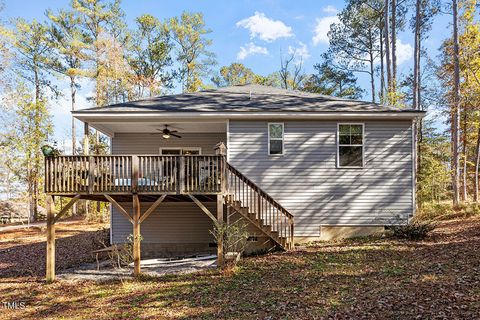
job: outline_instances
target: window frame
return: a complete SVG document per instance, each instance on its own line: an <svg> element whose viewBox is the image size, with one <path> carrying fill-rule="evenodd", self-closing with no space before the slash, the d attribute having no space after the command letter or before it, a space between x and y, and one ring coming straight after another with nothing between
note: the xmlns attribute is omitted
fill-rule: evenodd
<svg viewBox="0 0 480 320"><path fill-rule="evenodd" d="M336 168L339 169L361 169L365 167L365 141L366 143L365 136L365 123L355 122L340 122L342 123L337 123L336 140ZM355 147L361 146L362 148L362 162L361 166L341 166L340 163L340 155L339 151L341 146L350 146ZM341 125L361 125L362 127L362 144L347 144L349 145L343 144L341 145L339 139L340 141L340 133L339 129Z"/></svg>
<svg viewBox="0 0 480 320"><path fill-rule="evenodd" d="M277 156L284 156L285 154L285 146L284 142L285 138L285 126L284 122L269 122L267 125L268 145L268 151L267 149L268 156L276 157ZM270 153L270 141L273 140L281 140L282 142L282 153L274 154ZM270 134L270 125L281 125L282 127L282 138L275 138L271 139Z"/></svg>
<svg viewBox="0 0 480 320"><path fill-rule="evenodd" d="M159 153L160 155L164 155L163 152L163 150L178 150L179 152L179 154L177 155L181 156L183 155L183 151L186 150L196 151L200 152L197 154L202 155L202 148L200 147L160 147L159 149Z"/></svg>

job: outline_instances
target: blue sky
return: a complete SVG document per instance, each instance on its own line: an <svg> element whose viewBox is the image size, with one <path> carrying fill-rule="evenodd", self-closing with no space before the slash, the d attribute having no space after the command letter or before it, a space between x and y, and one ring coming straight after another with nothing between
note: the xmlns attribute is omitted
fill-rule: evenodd
<svg viewBox="0 0 480 320"><path fill-rule="evenodd" d="M265 75L279 69L281 51L284 55L293 50L297 50L297 55L303 56L305 72L312 72L314 64L319 61L319 56L329 47L326 35L330 24L335 21L335 14L342 9L345 4L341 1L313 0L284 1L280 0L195 1L191 0L174 1L152 0L123 0L122 7L126 13L128 25L132 26L136 17L145 13L151 14L162 20L174 16L180 15L182 11L203 12L207 26L213 31L208 36L214 41L211 50L217 55L218 67L237 61L243 63L257 73ZM3 20L18 18L45 20L44 12L48 9L66 8L69 4L69 0L21 0L5 0L5 9L1 14ZM52 103L51 107L54 114L55 139L60 142L68 137L70 117L68 96ZM435 21L430 37L425 43L427 51L435 58L438 54L438 49L443 39L450 34L449 16L439 16ZM406 73L412 68L413 33L408 29L399 34L398 52L400 73ZM91 86L85 84L80 92L79 103L81 108L90 106L86 99L90 94ZM369 86L367 77L358 74L360 85L368 91ZM60 87L67 89L66 82L59 78ZM370 99L369 93L363 99Z"/></svg>

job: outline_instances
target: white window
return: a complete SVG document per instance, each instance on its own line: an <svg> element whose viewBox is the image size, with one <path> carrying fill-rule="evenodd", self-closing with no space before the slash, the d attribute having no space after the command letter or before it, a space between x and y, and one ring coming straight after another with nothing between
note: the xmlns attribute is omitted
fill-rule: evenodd
<svg viewBox="0 0 480 320"><path fill-rule="evenodd" d="M160 148L160 154L163 155L197 155L201 154L201 148L197 147L188 147L184 148Z"/></svg>
<svg viewBox="0 0 480 320"><path fill-rule="evenodd" d="M364 166L364 124L352 123L339 123L337 127L337 167L346 168L360 168Z"/></svg>
<svg viewBox="0 0 480 320"><path fill-rule="evenodd" d="M284 153L284 124L282 123L269 123L268 126L268 154L271 155L283 155Z"/></svg>

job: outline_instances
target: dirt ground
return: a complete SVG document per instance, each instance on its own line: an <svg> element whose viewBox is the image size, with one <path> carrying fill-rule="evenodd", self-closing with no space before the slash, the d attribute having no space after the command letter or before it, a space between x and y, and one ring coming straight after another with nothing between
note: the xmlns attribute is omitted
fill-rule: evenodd
<svg viewBox="0 0 480 320"><path fill-rule="evenodd" d="M15 230L4 232L0 231L0 278L24 276L43 276L45 272L46 232L44 227L33 227ZM90 223L83 221L68 221L67 224L58 223L56 226L56 232L57 240L56 244L57 268L60 270L86 262L91 262L95 259L90 252L104 247L103 243L108 244L108 231L105 224L95 223Z"/></svg>
<svg viewBox="0 0 480 320"><path fill-rule="evenodd" d="M413 242L388 238L366 238L337 242L328 242L285 253L277 253L243 259L239 267L223 271L212 269L195 273L157 277L146 276L136 280L121 280L101 282L61 280L47 285L41 277L20 275L0 278L0 309L3 304L2 319L89 319L93 316L97 319L358 319L480 319L480 217L465 219L442 222L426 240ZM34 245L30 241L18 244L8 242L3 245L14 250L16 245ZM72 237L82 237L82 234L96 231L72 230ZM14 267L14 259L2 252L2 265L6 257Z"/></svg>

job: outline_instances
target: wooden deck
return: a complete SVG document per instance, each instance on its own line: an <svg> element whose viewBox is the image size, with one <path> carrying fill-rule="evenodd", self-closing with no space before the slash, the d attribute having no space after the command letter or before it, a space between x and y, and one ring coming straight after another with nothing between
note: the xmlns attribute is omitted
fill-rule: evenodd
<svg viewBox="0 0 480 320"><path fill-rule="evenodd" d="M205 156L199 155L177 156L143 155L97 155L93 156L69 156L47 157L45 161L45 192L50 195L70 196L81 195L81 198L101 201L104 194L129 196L136 194L143 196L163 194L172 195L185 195L189 194L204 195L214 195L222 193L226 174L225 156L217 155ZM168 197L173 200L176 197Z"/></svg>
<svg viewBox="0 0 480 320"><path fill-rule="evenodd" d="M290 212L247 177L228 163L224 153L216 150L227 150L224 145L215 150L218 155L188 155L184 156L168 155L107 155L46 157L45 162L45 190L47 194L47 258L46 279L52 282L55 278L55 223L80 199L110 202L133 226L134 275L140 275L140 226L163 201L193 201L213 222L217 226L227 223L224 213L224 209L235 211L273 241L275 245L287 250L294 248L294 218ZM70 201L59 213L55 211L54 196L71 197ZM223 240L219 240L217 247L218 265L223 266ZM216 214L210 212L203 203L216 201ZM132 212L127 212L121 203L132 202ZM142 213L139 206L144 202L149 202L149 208Z"/></svg>

